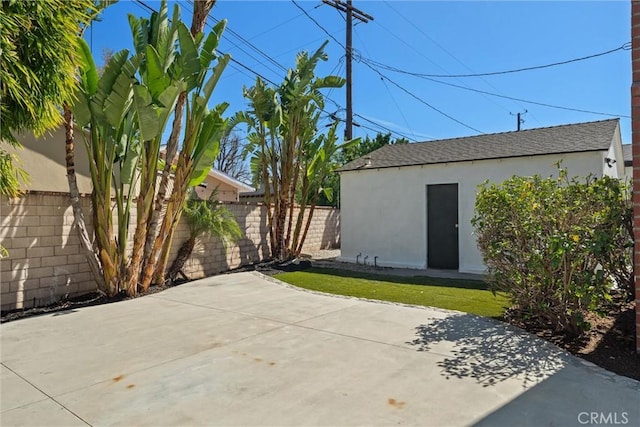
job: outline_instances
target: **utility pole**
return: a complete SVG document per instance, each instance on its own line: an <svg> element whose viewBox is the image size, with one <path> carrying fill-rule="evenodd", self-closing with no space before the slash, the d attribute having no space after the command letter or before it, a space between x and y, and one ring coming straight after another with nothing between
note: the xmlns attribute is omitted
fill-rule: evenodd
<svg viewBox="0 0 640 427"><path fill-rule="evenodd" d="M352 0L322 0L326 4L333 7L338 10L346 13L346 66L346 118L345 139L349 140L353 138L352 127L353 129L352 82L352 31L354 18L362 22L367 23L375 18L352 6Z"/></svg>
<svg viewBox="0 0 640 427"><path fill-rule="evenodd" d="M528 112L526 109L521 113L519 112L514 116L517 116L517 131L520 131L521 129L521 124L525 122L525 120L520 117ZM514 115L513 113L510 113L510 115Z"/></svg>

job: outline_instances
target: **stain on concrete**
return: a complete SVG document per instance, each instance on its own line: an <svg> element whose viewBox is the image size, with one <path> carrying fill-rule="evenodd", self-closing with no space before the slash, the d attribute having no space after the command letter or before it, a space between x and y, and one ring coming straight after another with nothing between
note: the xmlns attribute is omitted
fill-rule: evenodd
<svg viewBox="0 0 640 427"><path fill-rule="evenodd" d="M117 376L113 378L112 377L113 382L118 382L125 378L125 375L121 374L122 375Z"/></svg>
<svg viewBox="0 0 640 427"><path fill-rule="evenodd" d="M399 401L393 398L389 398L388 400L388 404L393 407L397 409L403 409L406 404L407 403L403 401Z"/></svg>

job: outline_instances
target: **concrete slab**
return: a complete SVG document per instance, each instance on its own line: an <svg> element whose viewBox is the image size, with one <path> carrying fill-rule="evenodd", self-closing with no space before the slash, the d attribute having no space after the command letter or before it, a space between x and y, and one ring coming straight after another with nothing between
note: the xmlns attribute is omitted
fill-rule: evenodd
<svg viewBox="0 0 640 427"><path fill-rule="evenodd" d="M89 425L59 404L50 399L49 399L0 413L0 422L2 426L22 426L26 425L33 426L55 426L66 427L85 426Z"/></svg>
<svg viewBox="0 0 640 427"><path fill-rule="evenodd" d="M0 412L2 412L30 404L48 399L48 396L41 392L26 381L4 366L0 364Z"/></svg>
<svg viewBox="0 0 640 427"><path fill-rule="evenodd" d="M149 297L112 304L86 308L61 316L45 316L23 320L2 325L2 363L33 383L38 388L49 395L57 395L144 369L269 330L284 325L254 317Z"/></svg>
<svg viewBox="0 0 640 427"><path fill-rule="evenodd" d="M85 422L90 425L392 425L581 425L580 413L590 411L624 412L631 426L640 423L640 383L586 364L544 341L498 322L443 310L403 306L316 294L299 290L252 273L241 273L200 280L162 293L117 304L83 309L61 316L48 315L1 325L2 363L12 370L3 371L2 396L22 390L23 400L2 406L1 425L46 425L47 414L68 418L68 424Z"/></svg>

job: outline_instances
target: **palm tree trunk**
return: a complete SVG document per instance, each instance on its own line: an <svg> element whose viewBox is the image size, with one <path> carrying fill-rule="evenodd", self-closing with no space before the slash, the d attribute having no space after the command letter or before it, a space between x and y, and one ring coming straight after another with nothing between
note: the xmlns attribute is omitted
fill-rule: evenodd
<svg viewBox="0 0 640 427"><path fill-rule="evenodd" d="M174 220L173 225L170 229L164 245L163 245L154 275L154 282L160 284L164 283L166 279L166 275L165 274L169 259L170 252L175 231L178 226L180 219L182 215L182 210L177 215Z"/></svg>
<svg viewBox="0 0 640 427"><path fill-rule="evenodd" d="M126 274L126 291L128 295L136 295L139 283L139 277L144 251L145 238L147 233L147 223L152 205L155 187L155 181L157 177L157 159L154 154L150 142L145 142L146 147L143 147L142 158L142 174L140 188L137 203L137 216L131 257ZM142 286L143 290L149 288Z"/></svg>
<svg viewBox="0 0 640 427"><path fill-rule="evenodd" d="M205 26L206 20L211 10L215 4L216 0L197 0L193 2L193 8L192 23L190 31L192 35L194 35L203 31Z"/></svg>
<svg viewBox="0 0 640 427"><path fill-rule="evenodd" d="M171 166L174 158L177 152L179 135L180 133L186 97L186 92L182 92L179 96L176 104L175 111L171 134L167 144L165 160L166 162L162 174L154 209L148 224L148 231L146 239L144 252L145 266L150 262L153 246L158 234L159 222L162 211L166 204L166 197L168 189Z"/></svg>
<svg viewBox="0 0 640 427"><path fill-rule="evenodd" d="M192 236L188 240L183 243L178 252L177 256L169 270L167 275L169 280L174 281L179 273L183 269L184 265L191 255L193 251L195 244L196 238Z"/></svg>
<svg viewBox="0 0 640 427"><path fill-rule="evenodd" d="M76 179L74 158L75 154L74 139L74 119L69 107L66 103L63 105L64 115L65 137L65 146L66 154L65 158L70 197L74 218L74 224L77 230L81 246L99 290L104 292L108 292L98 257L94 249L87 230L85 218L80 203L80 195Z"/></svg>
<svg viewBox="0 0 640 427"><path fill-rule="evenodd" d="M174 178L173 189L166 206L166 211L159 231L146 264L143 269L140 282L143 289L147 289L153 280L157 279L155 283L160 284L164 281L164 270L166 263L160 262L163 251L168 251L171 243L169 237L173 235L171 228L177 226L176 218L179 218L182 206L186 197L186 192L188 188L188 179L193 169L193 165L191 161L185 161L184 157L181 153Z"/></svg>
<svg viewBox="0 0 640 427"><path fill-rule="evenodd" d="M297 216L295 228L293 234L292 241L290 245L290 250L294 257L297 257L299 254L298 248L300 239L300 232L301 232L304 220L304 214L306 210L307 205L307 201L309 197L310 187L310 183L308 178L305 173L303 180L301 190L301 202L299 206L299 211Z"/></svg>
<svg viewBox="0 0 640 427"><path fill-rule="evenodd" d="M303 245L305 241L313 216L319 196L319 193L317 193L313 200L310 208L309 213L305 226L304 230L297 247L295 251L295 256L299 256L302 250Z"/></svg>
<svg viewBox="0 0 640 427"><path fill-rule="evenodd" d="M147 289L156 273L161 267L162 272L155 276L164 279L164 270L166 266L166 261L158 266L159 261L166 258L162 252L167 244L169 238L169 246L173 233L165 230L166 215L170 214L169 206L176 197L175 188L178 184L174 178L174 189L171 196L171 200L166 200L171 167L178 148L178 141L182 124L184 110L187 94L183 91L177 100L171 134L166 149L166 163L163 170L156 200L155 207L149 217L147 228L147 234L144 246L144 264L142 268L141 284L143 289ZM215 4L216 0L198 0L193 3L193 12L190 32L194 36L199 33L203 32L208 15ZM162 224L159 223L162 210L165 205L167 209ZM181 203L185 203L183 197ZM173 223L172 219L169 224Z"/></svg>

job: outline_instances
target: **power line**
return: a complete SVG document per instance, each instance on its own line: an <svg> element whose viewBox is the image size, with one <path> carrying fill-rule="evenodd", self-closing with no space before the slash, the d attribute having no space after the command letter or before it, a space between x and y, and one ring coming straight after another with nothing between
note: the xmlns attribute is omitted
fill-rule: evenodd
<svg viewBox="0 0 640 427"><path fill-rule="evenodd" d="M461 60L438 42L412 21L405 16L388 2L384 1L383 3L389 8L430 41L465 68L472 73L476 72L468 66ZM483 77L479 77L486 85L492 88L498 93L503 94L496 86ZM492 100L491 98L485 97L488 100L506 111L510 111L502 105ZM531 115L542 127L542 123L532 114ZM445 70L441 67L437 67L440 68L449 73L449 71ZM462 82L463 85L468 86L466 83ZM513 104L517 104L514 100ZM426 58L431 62L430 59Z"/></svg>
<svg viewBox="0 0 640 427"><path fill-rule="evenodd" d="M363 61L363 63L377 73L381 78L385 79L403 91L423 104L444 116L478 133L484 133L481 131L472 127L437 108L414 94L386 76L381 73L368 63ZM334 37L316 20L301 7L295 0L291 0L294 5L299 9L313 22L323 31L337 43L346 50L346 47Z"/></svg>
<svg viewBox="0 0 640 427"><path fill-rule="evenodd" d="M352 46L353 20L355 19L363 23L367 23L374 19L372 16L354 7L351 0L322 0L323 3L328 5L340 12L344 12L346 15L345 19L346 27L346 48L345 46L346 67L345 71L346 77L346 112L345 139L350 140L353 138L353 112L352 89L353 85L352 72L353 51Z"/></svg>
<svg viewBox="0 0 640 427"><path fill-rule="evenodd" d="M631 118L629 115L617 114L575 108L550 104L504 95L498 94L469 87L463 86L426 77L420 77L420 78L440 84L461 89L491 96L498 97L520 102L551 108L578 112L612 117ZM366 58L364 62L366 64Z"/></svg>
<svg viewBox="0 0 640 427"><path fill-rule="evenodd" d="M279 24L272 27L253 36L248 40L252 40L264 35L295 20L300 17L304 15L301 13Z"/></svg>
<svg viewBox="0 0 640 427"><path fill-rule="evenodd" d="M401 38L392 31L387 28L376 20L376 24L392 36L407 46L417 54L424 58L438 68L446 72L448 72L447 70L435 62L421 51L417 49L402 38ZM500 104L491 98L486 97L487 100L507 112L511 111L504 106ZM465 81L461 81L461 84L466 85Z"/></svg>
<svg viewBox="0 0 640 427"><path fill-rule="evenodd" d="M227 25L225 28L225 34L227 31L240 40L255 51L262 56L271 63L282 70L287 71L286 67L285 67L275 60L269 55L248 40L232 29ZM210 15L206 18L212 20L217 23L221 21ZM189 4L193 5L194 0L186 0ZM234 46L240 48L234 42Z"/></svg>
<svg viewBox="0 0 640 427"><path fill-rule="evenodd" d="M391 130L390 128L383 125L375 121L365 117L357 113L354 113L354 115L365 121L370 123L380 128L381 129L388 131L390 133L398 135L412 142L416 142L415 135L412 137L405 133L404 133L397 131ZM371 129L377 131L375 132L380 132L377 130L373 129ZM365 126L361 124L360 126L367 127Z"/></svg>
<svg viewBox="0 0 640 427"><path fill-rule="evenodd" d="M230 61L248 71L268 82L273 85L278 86L274 82L266 77L237 60L230 56ZM137 3L145 8L149 11L153 12L158 13L158 11L141 0L135 0ZM206 24L211 30L214 27L207 21ZM225 55L220 51L216 49L216 53L220 55Z"/></svg>
<svg viewBox="0 0 640 427"><path fill-rule="evenodd" d="M485 133L461 121L432 105L423 99L419 97L412 92L403 87L393 80L392 80L374 68L370 67L373 71L377 73L382 79L385 79L395 86L421 103L432 109L440 114L461 125L465 127L478 133L482 134Z"/></svg>
<svg viewBox="0 0 640 427"><path fill-rule="evenodd" d="M403 112L384 79L381 79L395 106L402 118L407 127L414 137L416 137L415 133L412 128ZM367 55L370 55L370 53L361 37L356 30L356 36L360 41Z"/></svg>
<svg viewBox="0 0 640 427"><path fill-rule="evenodd" d="M520 72L548 68L594 58L610 54L622 50L630 50L630 41L617 48L602 52L578 58L542 65L509 70L471 74L433 74L421 73L403 70L377 61L371 60L369 61L377 66L394 72L420 77L443 78L457 78L478 77L500 75Z"/></svg>
<svg viewBox="0 0 640 427"><path fill-rule="evenodd" d="M294 5L300 10L317 26L334 41L340 46L344 49L346 50L346 48L344 44L343 44L338 40L328 31L314 18L303 8L295 1L297 0L291 0Z"/></svg>
<svg viewBox="0 0 640 427"><path fill-rule="evenodd" d="M275 82L241 62L231 57L230 61L237 65L240 67L274 86L279 86ZM414 141L414 140L401 133L367 119L365 119L359 115L358 116L369 122L374 123L381 128L389 132ZM157 13L158 11L141 0L135 0L136 4L148 11ZM341 122L345 122L345 120L336 116L325 109L320 110L327 114L335 120L336 119ZM325 99L331 102L339 109L344 109L341 105L329 97L325 97ZM365 125L359 125L362 127L378 133L379 131ZM214 27L208 22L206 24L210 29ZM222 55L221 51L216 51L218 54Z"/></svg>

